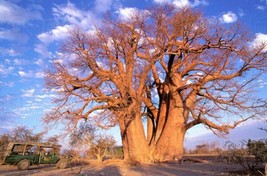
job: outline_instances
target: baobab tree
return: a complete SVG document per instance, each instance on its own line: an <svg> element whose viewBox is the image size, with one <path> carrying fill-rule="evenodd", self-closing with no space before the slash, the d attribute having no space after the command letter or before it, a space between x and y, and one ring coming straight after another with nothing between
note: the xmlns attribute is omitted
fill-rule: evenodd
<svg viewBox="0 0 267 176"><path fill-rule="evenodd" d="M180 159L183 153L183 143L185 134L187 130L197 125L202 124L217 134L223 134L250 118L262 115L266 109L266 101L252 93L257 87L253 84L266 69L266 44L254 44L252 38L240 24L229 25L225 26L216 19L206 19L202 14L191 9L176 9L172 6L167 5L131 15L130 19L126 21L110 18L106 19L93 33L84 32L77 29L70 32L71 36L63 46L63 57L54 62L54 67L46 74L46 86L57 90L58 96L55 100L56 106L44 119L48 122L62 119L74 128L80 119L90 120L99 126L106 128L119 125L124 152L124 158L141 162ZM147 133L144 129L143 118L147 118Z"/></svg>

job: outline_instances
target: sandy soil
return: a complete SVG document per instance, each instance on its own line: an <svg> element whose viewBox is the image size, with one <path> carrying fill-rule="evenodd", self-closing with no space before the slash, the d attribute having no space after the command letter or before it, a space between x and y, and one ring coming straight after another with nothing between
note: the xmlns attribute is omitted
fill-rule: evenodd
<svg viewBox="0 0 267 176"><path fill-rule="evenodd" d="M23 171L17 170L17 166L0 165L0 175L7 176L21 176L25 175L40 176L52 176L56 175L77 176L202 176L206 176L229 175L229 171L241 170L240 166L236 165L230 165L222 162L204 163L185 162L182 164L175 163L143 164L136 164L125 163L120 160L108 160L101 163L92 160L85 164L73 164L66 169L58 169L53 165L47 165L31 166L29 170Z"/></svg>

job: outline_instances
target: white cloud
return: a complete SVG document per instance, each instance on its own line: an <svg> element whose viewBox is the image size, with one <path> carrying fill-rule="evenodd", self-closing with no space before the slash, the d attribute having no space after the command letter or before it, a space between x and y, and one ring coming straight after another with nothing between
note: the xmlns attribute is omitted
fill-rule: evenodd
<svg viewBox="0 0 267 176"><path fill-rule="evenodd" d="M80 29L84 31L93 31L94 28L95 30L95 25L99 23L99 20L93 12L89 10L85 11L78 8L73 3L69 2L67 4L63 5L55 5L52 9L53 14L55 18L58 22L62 23L63 25L56 26L55 28L49 31L37 35L37 38L43 43L35 45L34 51L40 54L45 57L51 57L52 53L48 51L47 46L52 43L54 42L63 41L69 37L70 35L70 31L78 27ZM112 0L96 0L95 3L95 10L97 10L100 12L104 11L108 9L109 9L112 4Z"/></svg>
<svg viewBox="0 0 267 176"><path fill-rule="evenodd" d="M20 66L24 65L28 63L26 60L22 59L19 59L17 58L13 60L13 64L19 66Z"/></svg>
<svg viewBox="0 0 267 176"><path fill-rule="evenodd" d="M95 0L95 11L98 13L102 13L107 11L110 10L112 3L113 5L113 0Z"/></svg>
<svg viewBox="0 0 267 176"><path fill-rule="evenodd" d="M123 21L127 21L131 19L131 18L137 14L140 14L138 15L148 13L148 11L142 10L140 10L136 8L131 8L127 7L125 8L119 8L116 12L119 16L119 18Z"/></svg>
<svg viewBox="0 0 267 176"><path fill-rule="evenodd" d="M10 66L8 67L4 65L0 64L0 74L3 75L7 75L13 72L14 68L15 67Z"/></svg>
<svg viewBox="0 0 267 176"><path fill-rule="evenodd" d="M54 16L59 20L69 24L73 26L78 26L83 29L85 29L92 28L98 19L97 18L93 12L89 11L84 11L80 9L79 9L73 4L69 2L64 6L56 6L52 9L53 11Z"/></svg>
<svg viewBox="0 0 267 176"><path fill-rule="evenodd" d="M35 89L31 89L27 90L22 89L21 88L22 94L23 92L22 97L33 97L33 95L35 91Z"/></svg>
<svg viewBox="0 0 267 176"><path fill-rule="evenodd" d="M36 52L45 57L50 57L51 56L51 52L48 51L47 47L42 44L36 44L34 50Z"/></svg>
<svg viewBox="0 0 267 176"><path fill-rule="evenodd" d="M238 15L241 17L243 17L245 14L244 10L240 8L238 10Z"/></svg>
<svg viewBox="0 0 267 176"><path fill-rule="evenodd" d="M42 71L40 72L36 72L35 74L35 78L44 78L45 73Z"/></svg>
<svg viewBox="0 0 267 176"><path fill-rule="evenodd" d="M39 99L51 98L55 98L57 96L54 94L45 94L41 95L36 95L36 98Z"/></svg>
<svg viewBox="0 0 267 176"><path fill-rule="evenodd" d="M257 5L256 8L256 9L261 10L262 10L262 11L266 9L266 6L261 5Z"/></svg>
<svg viewBox="0 0 267 176"><path fill-rule="evenodd" d="M13 30L0 30L0 39L8 40L10 41L14 41L19 43L24 44L28 41L29 37L24 33L21 32L16 29L11 29Z"/></svg>
<svg viewBox="0 0 267 176"><path fill-rule="evenodd" d="M41 59L39 59L35 62L33 63L39 66L43 66L44 65L44 61Z"/></svg>
<svg viewBox="0 0 267 176"><path fill-rule="evenodd" d="M117 12L122 20L128 20L137 13L137 9L135 8L119 8Z"/></svg>
<svg viewBox="0 0 267 176"><path fill-rule="evenodd" d="M19 76L22 78L44 78L44 74L45 75L43 71L33 71L31 70L27 72L23 71L18 71Z"/></svg>
<svg viewBox="0 0 267 176"><path fill-rule="evenodd" d="M38 35L37 38L43 42L44 44L48 44L52 42L57 41L64 39L65 39L69 36L69 32L72 28L72 26L70 25L65 25L63 26L58 26L54 29L48 32L43 33ZM38 52L42 52L41 51L36 48Z"/></svg>
<svg viewBox="0 0 267 176"><path fill-rule="evenodd" d="M190 5L190 4L189 0L174 0L173 3L177 8L189 7Z"/></svg>
<svg viewBox="0 0 267 176"><path fill-rule="evenodd" d="M1 82L0 80L0 85L6 86L9 87L14 87L15 83L13 82Z"/></svg>
<svg viewBox="0 0 267 176"><path fill-rule="evenodd" d="M55 15L59 17L63 16L76 18L80 18L84 15L81 12L81 10L77 8L76 7L73 3L69 2L65 5L67 6L57 6L57 5L52 9Z"/></svg>
<svg viewBox="0 0 267 176"><path fill-rule="evenodd" d="M65 40L68 36L69 38L69 32L73 29L79 27L79 28L84 30L85 31L92 29L96 23L97 23L98 19L95 15L95 14L90 11L86 11L79 9L73 4L69 2L66 5L56 6L52 9L54 15L56 19L57 20L65 24L63 25L58 26L51 30L38 35L37 38L45 44L47 45L55 41ZM36 51L40 53L47 54L49 53L43 53L44 49L43 47L42 51L39 45L37 49L36 47ZM108 0L104 1L108 4ZM96 3L101 3L97 1Z"/></svg>
<svg viewBox="0 0 267 176"><path fill-rule="evenodd" d="M6 48L4 48L0 47L0 50L1 54L7 55L10 56L16 56L20 54L18 51L11 48L12 49Z"/></svg>
<svg viewBox="0 0 267 176"><path fill-rule="evenodd" d="M31 9L26 9L19 6L11 2L0 0L0 23L5 23L22 25L31 20L37 20L42 18L40 13L38 11Z"/></svg>
<svg viewBox="0 0 267 176"><path fill-rule="evenodd" d="M231 23L235 22L238 18L236 14L230 11L222 15L221 19L220 17L221 22L226 23Z"/></svg>
<svg viewBox="0 0 267 176"><path fill-rule="evenodd" d="M193 2L188 0L154 0L155 3L159 4L163 4L168 3L172 4L178 8L191 7L195 7L201 5L208 5L208 2L205 0L194 0Z"/></svg>
<svg viewBox="0 0 267 176"><path fill-rule="evenodd" d="M160 4L170 3L172 1L168 0L154 0L155 3Z"/></svg>
<svg viewBox="0 0 267 176"><path fill-rule="evenodd" d="M206 0L195 0L192 4L191 2L191 6L194 7L201 5L205 6L209 4L208 3Z"/></svg>
<svg viewBox="0 0 267 176"><path fill-rule="evenodd" d="M19 76L23 78L28 77L29 76L26 72L22 71L18 71Z"/></svg>
<svg viewBox="0 0 267 176"><path fill-rule="evenodd" d="M256 47L260 45L265 45L264 51L267 51L267 34L260 33L256 33L255 38L252 44L253 47Z"/></svg>

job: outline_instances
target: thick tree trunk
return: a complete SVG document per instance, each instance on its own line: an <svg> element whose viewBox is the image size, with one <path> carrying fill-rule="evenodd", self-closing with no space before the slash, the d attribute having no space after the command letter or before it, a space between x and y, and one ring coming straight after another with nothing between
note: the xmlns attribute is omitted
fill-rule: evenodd
<svg viewBox="0 0 267 176"><path fill-rule="evenodd" d="M164 85L163 87L163 91L162 96L160 99L160 103L159 112L157 119L157 123L156 132L154 140L154 142L158 141L158 140L160 137L164 128L166 121L167 116L168 117L169 100L169 87L168 85Z"/></svg>
<svg viewBox="0 0 267 176"><path fill-rule="evenodd" d="M138 115L133 119L129 120L130 119L124 119L120 120L120 126L122 141L124 153L124 159L142 163L150 161L150 157L148 145L145 135L141 117L142 116Z"/></svg>
<svg viewBox="0 0 267 176"><path fill-rule="evenodd" d="M170 107L169 105L168 113L164 127L159 139L156 144L155 148L154 159L160 161L172 160L181 159L182 156L184 151L183 146L185 133L186 131L185 124L185 120L183 116L184 111L182 107L181 101L176 97L176 99L172 99L170 102Z"/></svg>

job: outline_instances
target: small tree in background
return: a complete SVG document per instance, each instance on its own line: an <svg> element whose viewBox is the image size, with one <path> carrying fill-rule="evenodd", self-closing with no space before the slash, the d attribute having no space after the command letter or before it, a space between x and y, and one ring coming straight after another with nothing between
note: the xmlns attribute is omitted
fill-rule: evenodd
<svg viewBox="0 0 267 176"><path fill-rule="evenodd" d="M33 130L28 128L25 126L19 126L15 128L11 131L10 139L11 141L22 142L40 142L42 141L45 134L45 132L33 133Z"/></svg>
<svg viewBox="0 0 267 176"><path fill-rule="evenodd" d="M90 145L95 135L95 132L96 130L91 124L87 123L81 123L77 128L72 131L71 131L69 143L70 145L71 146L77 149L79 152L80 153L84 152L84 148L88 148ZM76 157L80 156L80 154L76 156Z"/></svg>
<svg viewBox="0 0 267 176"><path fill-rule="evenodd" d="M114 148L116 143L115 139L111 136L107 135L97 135L92 142L88 151L86 152L90 155L96 156L97 160L99 161L103 161L103 158L108 156L106 155L110 153L110 149Z"/></svg>
<svg viewBox="0 0 267 176"><path fill-rule="evenodd" d="M89 149L85 152L91 156L95 156L96 157L98 161L102 161L103 159L107 154L110 148L115 146L116 141L115 141L113 137L108 135L98 134L96 133L96 129L89 123L81 123L78 127L78 128L74 130L70 136L70 145L76 147L77 147L81 148L85 146Z"/></svg>

